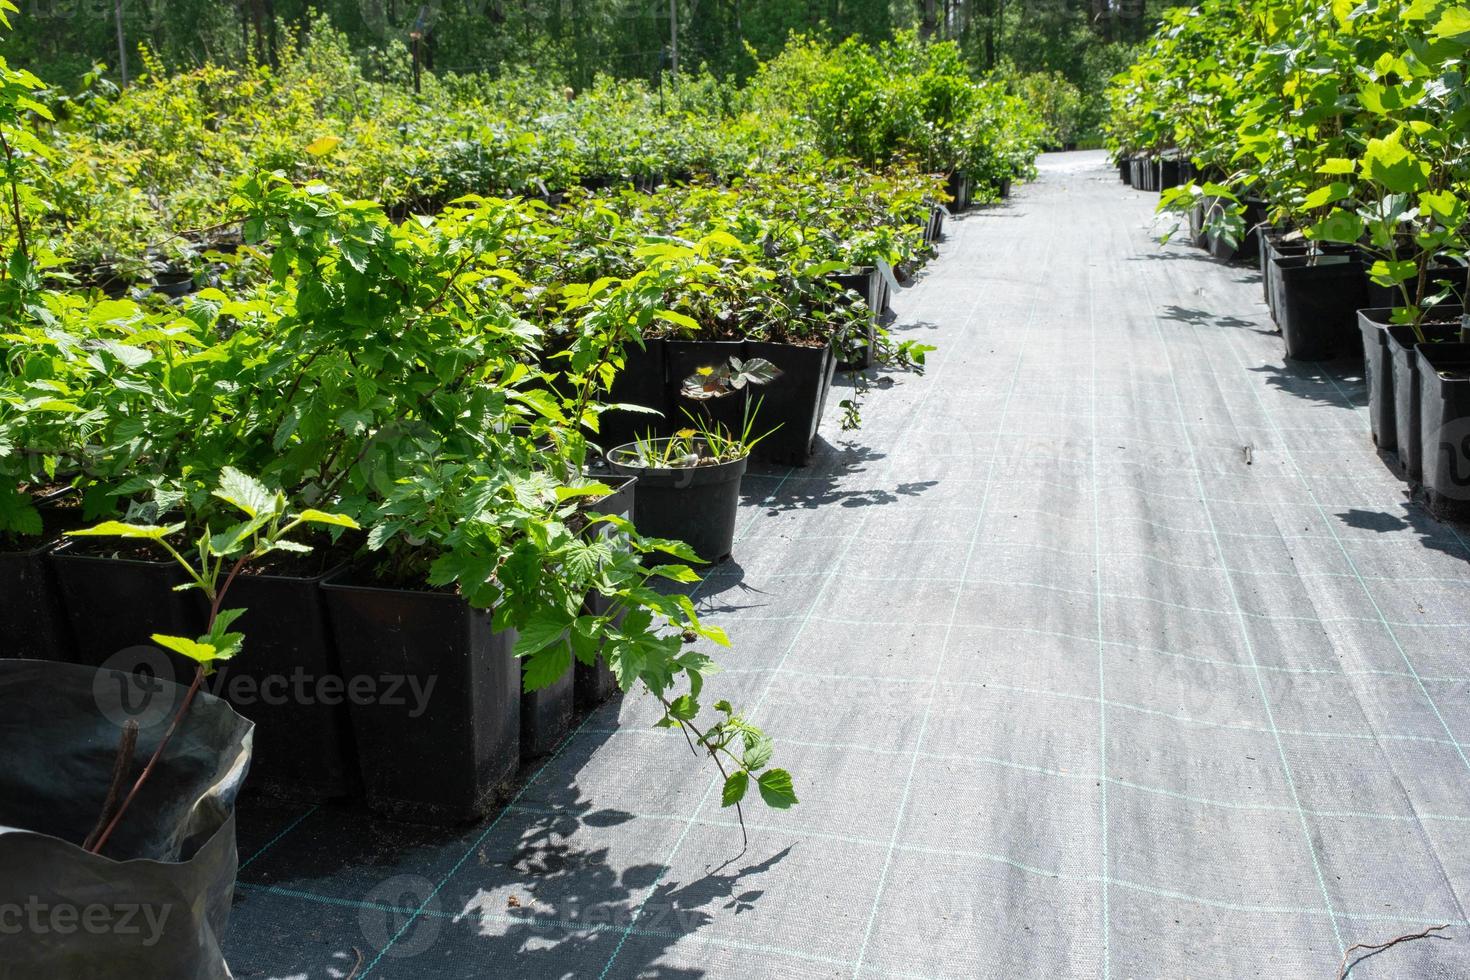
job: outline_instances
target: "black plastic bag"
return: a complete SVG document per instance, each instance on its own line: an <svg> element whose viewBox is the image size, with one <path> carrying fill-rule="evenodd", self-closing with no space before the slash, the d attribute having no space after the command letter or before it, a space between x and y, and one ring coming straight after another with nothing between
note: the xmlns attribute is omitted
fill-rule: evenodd
<svg viewBox="0 0 1470 980"><path fill-rule="evenodd" d="M79 846L96 825L108 791L124 723L130 718L140 725L128 787L157 747L186 689L152 675L33 660L0 660L0 980L98 980L102 978L229 978L221 950L237 869L234 804L249 764L253 726L221 700L200 692L145 785L99 856ZM141 653L143 663L161 653Z"/></svg>

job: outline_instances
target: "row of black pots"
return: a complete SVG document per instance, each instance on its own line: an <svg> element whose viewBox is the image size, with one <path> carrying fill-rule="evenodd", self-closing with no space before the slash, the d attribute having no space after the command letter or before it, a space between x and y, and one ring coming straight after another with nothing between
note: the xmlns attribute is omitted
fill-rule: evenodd
<svg viewBox="0 0 1470 980"><path fill-rule="evenodd" d="M1370 425L1375 446L1395 461L1402 476L1411 483L1421 484L1431 508L1445 516L1464 516L1470 509L1470 344L1462 342L1462 306L1441 306L1434 309L1434 319L1421 324L1417 334L1412 326L1392 324L1392 307L1365 309L1358 313L1369 399Z"/></svg>
<svg viewBox="0 0 1470 980"><path fill-rule="evenodd" d="M700 341L648 340L643 347L629 347L625 352L625 366L617 376L608 395L609 403L641 406L657 414L613 409L601 415L599 440L605 450L649 436L663 437L691 424L685 411L706 417L735 432L740 429L748 404L755 420L753 435L771 432L756 446L755 458L787 465L807 465L813 453L817 432L836 368L836 358L830 345L810 346L753 341ZM721 398L695 402L682 396L683 381L700 368L726 362L731 357L768 359L782 374L768 385L748 386Z"/></svg>
<svg viewBox="0 0 1470 980"><path fill-rule="evenodd" d="M1177 156L1156 157L1140 154L1120 158L1116 161L1120 181L1138 190L1157 192L1179 186L1193 178L1193 167L1189 162Z"/></svg>
<svg viewBox="0 0 1470 980"><path fill-rule="evenodd" d="M522 693L514 632L492 630L490 617L449 593L380 587L363 565L337 566L294 575L241 575L231 586L227 605L248 610L234 626L248 637L245 653L222 666L207 684L256 725L256 788L288 798L318 800L362 795L370 808L387 816L422 822L456 822L481 817L504 795L521 763L551 750L569 729L575 702L589 708L617 688L605 668L578 664L556 686L530 694ZM182 568L165 562L93 556L66 542L0 561L0 594L23 581L33 592L51 589L49 601L72 644L41 652L44 658L92 666L115 665L188 679L193 663L146 646L151 633L196 635L206 616L199 593L174 591L183 580ZM591 505L594 511L632 517L635 507L634 478L609 477L618 492ZM5 618L0 651L18 651L34 622Z"/></svg>

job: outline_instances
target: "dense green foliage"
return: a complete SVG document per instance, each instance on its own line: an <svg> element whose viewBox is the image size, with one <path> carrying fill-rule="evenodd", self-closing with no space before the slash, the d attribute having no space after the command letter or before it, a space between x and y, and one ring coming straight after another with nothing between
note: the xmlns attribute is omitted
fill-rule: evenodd
<svg viewBox="0 0 1470 980"><path fill-rule="evenodd" d="M1365 3L1258 0L1246 4L1208 0L1195 8L1172 11L1144 57L1115 83L1110 139L1117 152L1180 150L1198 163L1209 182L1177 189L1166 195L1163 207L1184 207L1199 195L1236 203L1247 195L1268 203L1271 220L1299 229L1315 241L1358 245L1373 259L1370 272L1376 282L1399 289L1401 321L1415 323L1448 293L1429 271L1439 262L1465 260L1467 204L1470 199L1470 108L1464 67L1470 47L1470 8L1445 0L1375 0ZM1224 210L1224 221L1239 230L1239 204Z"/></svg>

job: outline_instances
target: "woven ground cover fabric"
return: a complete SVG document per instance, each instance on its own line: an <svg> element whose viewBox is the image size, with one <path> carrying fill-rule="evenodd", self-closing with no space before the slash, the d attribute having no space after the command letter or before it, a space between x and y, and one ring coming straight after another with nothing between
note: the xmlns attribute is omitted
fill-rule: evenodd
<svg viewBox="0 0 1470 980"><path fill-rule="evenodd" d="M1470 977L1470 663L1470 553L1466 532L1430 519L1372 451L1360 367L1285 363L1252 271L1151 239L1153 196L1125 188L1100 152L1044 156L1042 177L1006 203L948 223L940 257L894 299L900 333L939 345L926 377L898 376L870 396L861 433L843 437L829 416L819 457L806 469L754 469L746 481L734 558L697 587L698 602L735 642L717 685L777 738L777 763L795 772L801 805L781 813L751 805L748 850L708 768L636 695L592 714L495 820L457 832L381 824L336 808L241 806L242 872L227 952L241 977L358 976L389 978L1335 977L1345 949L1448 923L1447 936L1401 944L1355 963L1352 978Z"/></svg>

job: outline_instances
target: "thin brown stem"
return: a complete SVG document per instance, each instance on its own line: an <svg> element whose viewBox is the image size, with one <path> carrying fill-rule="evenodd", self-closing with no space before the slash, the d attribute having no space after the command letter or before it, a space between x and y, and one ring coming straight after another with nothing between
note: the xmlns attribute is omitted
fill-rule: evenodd
<svg viewBox="0 0 1470 980"><path fill-rule="evenodd" d="M84 850L91 850L97 839L114 815L123 783L131 770L139 729L136 720L129 719L125 724L121 733L108 790L96 824L83 843Z"/></svg>
<svg viewBox="0 0 1470 980"><path fill-rule="evenodd" d="M9 141L5 138L3 130L0 130L0 147L3 151L6 159L7 176L9 185L13 217L16 224L18 251L28 262L29 252L24 219L22 212L14 170L15 164L14 154Z"/></svg>
<svg viewBox="0 0 1470 980"><path fill-rule="evenodd" d="M155 750L126 797L93 845L88 849L91 853L100 854L123 816L148 780L191 706L202 685L205 674L202 663L198 668L179 708ZM223 586L213 592L206 633L212 632L223 599L241 569L251 556L247 555L238 559L232 567Z"/></svg>
<svg viewBox="0 0 1470 980"><path fill-rule="evenodd" d="M1380 951L1401 943L1430 937L1433 933L1450 928L1448 924L1431 927L1419 933L1409 934L1399 936L1380 944L1355 944L1346 950L1341 961L1336 975L1338 980L1344 980L1352 969L1348 962L1353 952L1358 950L1373 951Z"/></svg>

